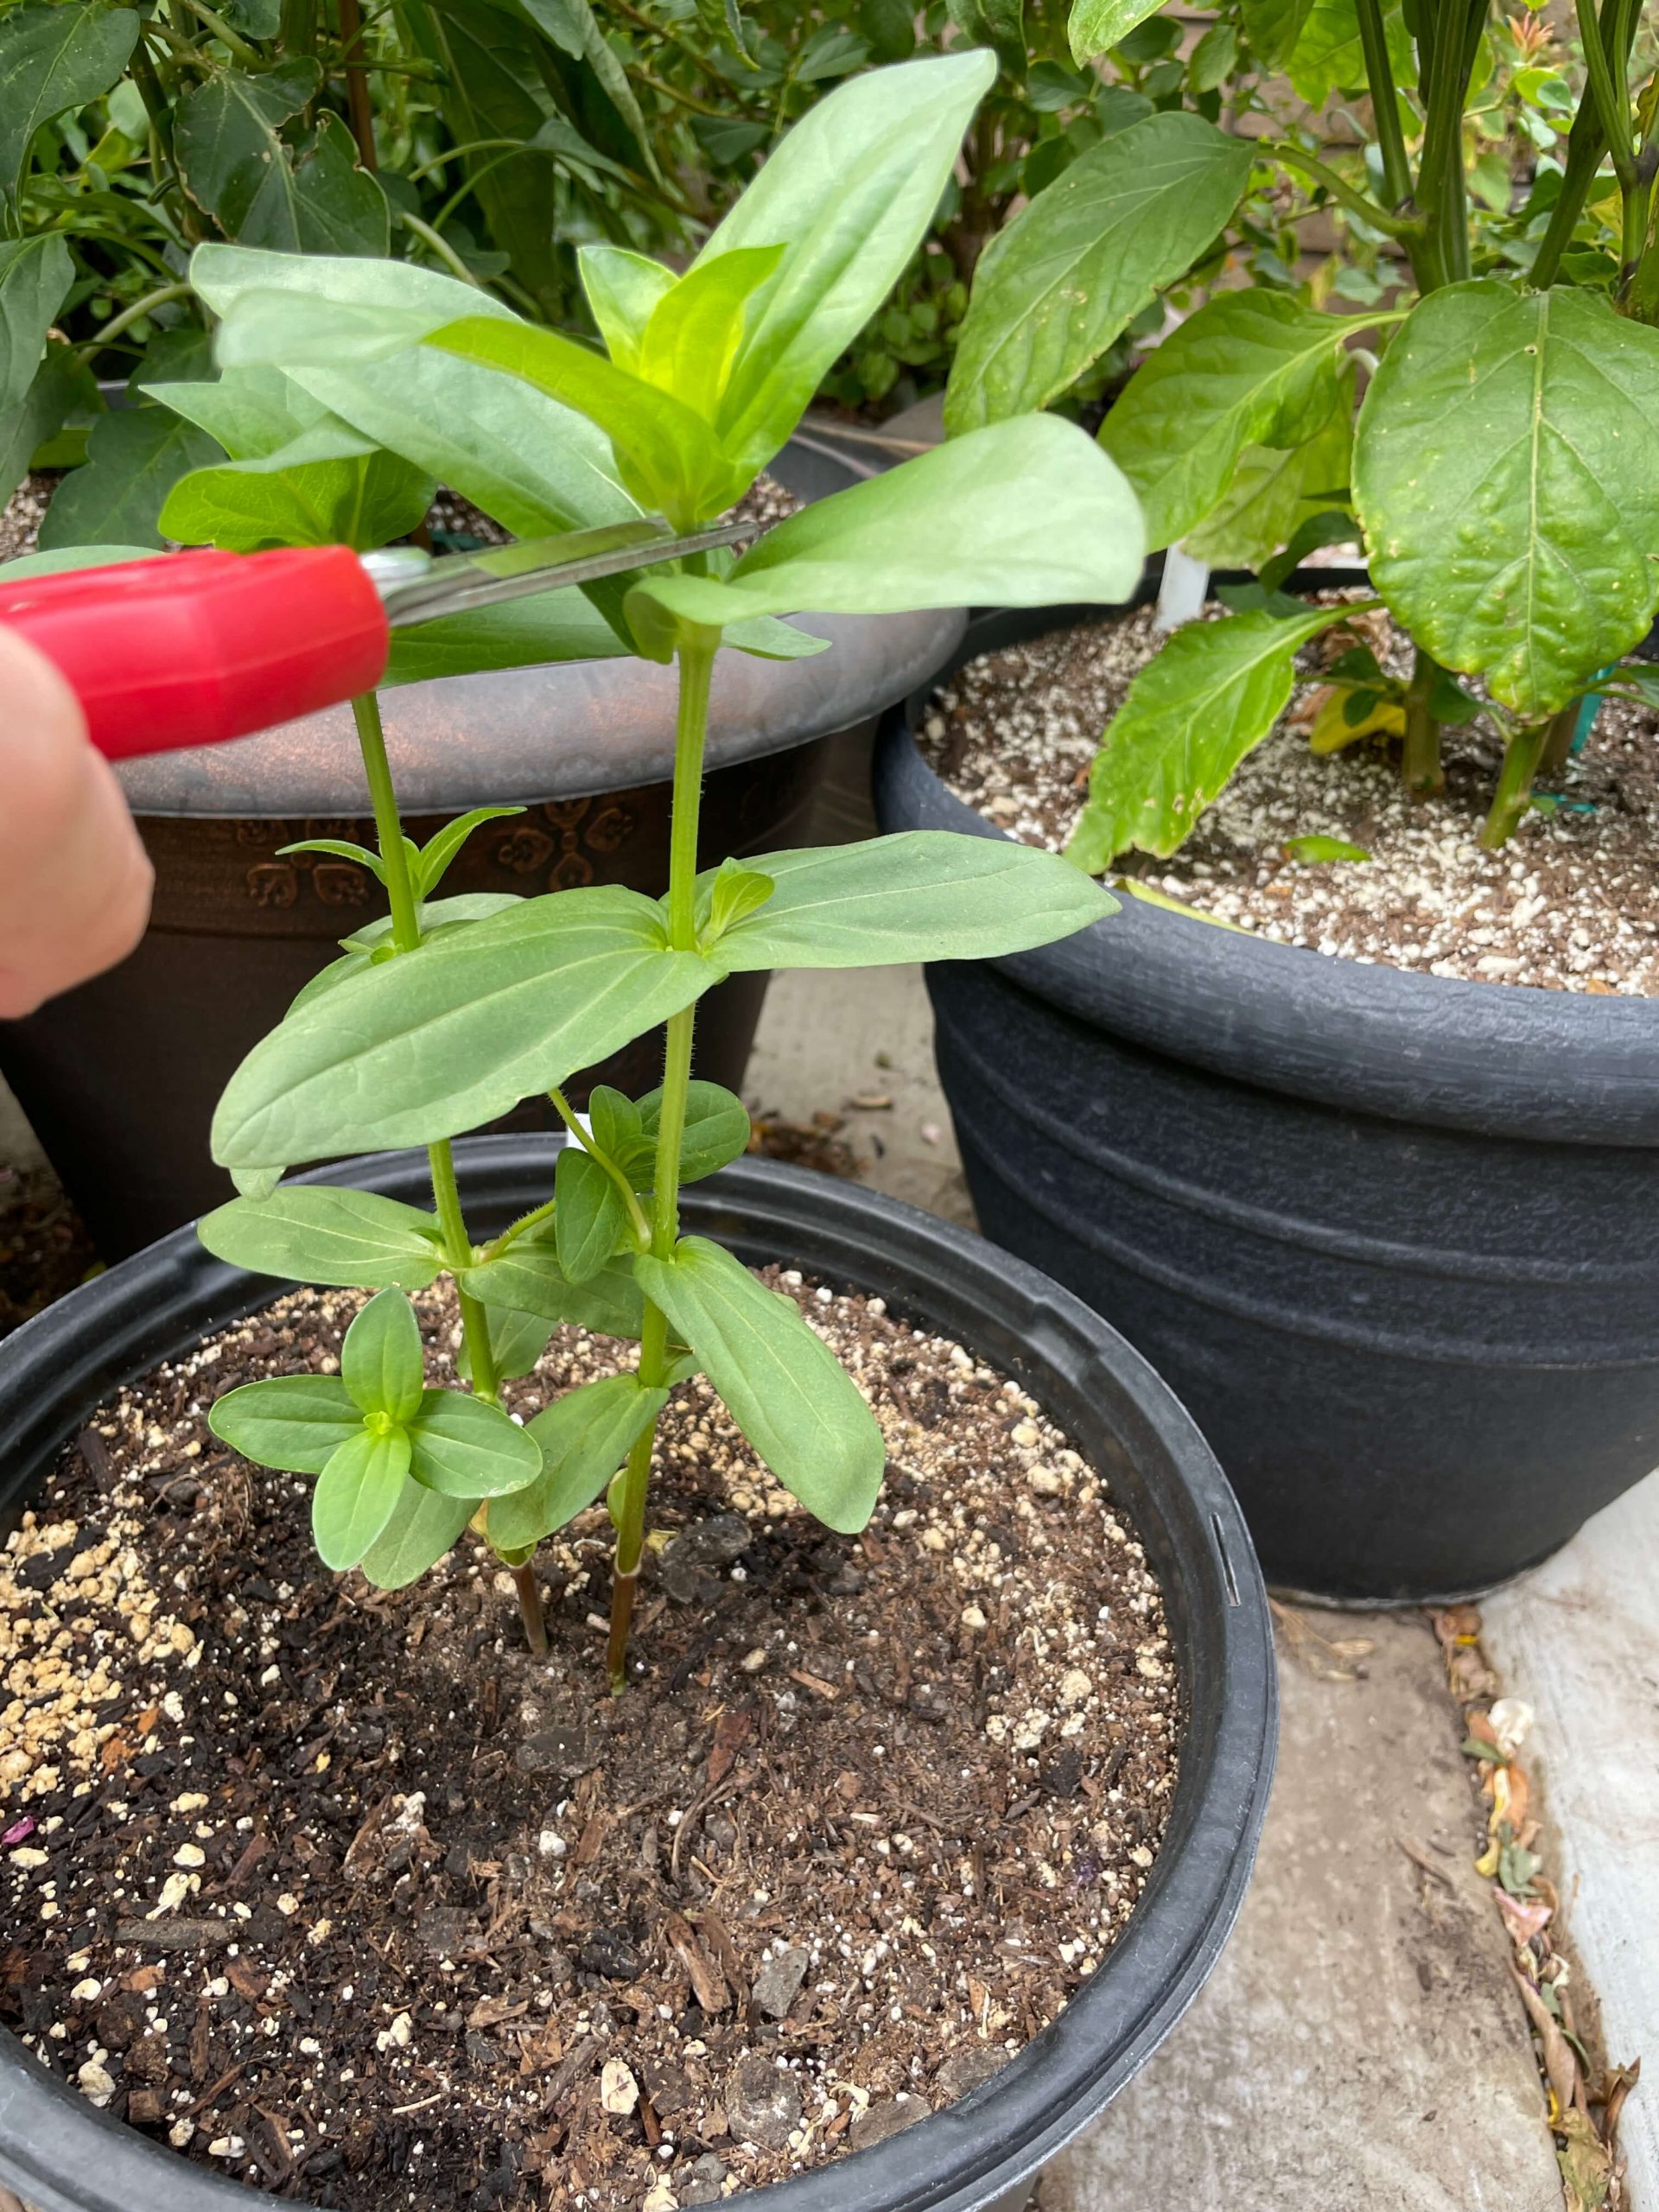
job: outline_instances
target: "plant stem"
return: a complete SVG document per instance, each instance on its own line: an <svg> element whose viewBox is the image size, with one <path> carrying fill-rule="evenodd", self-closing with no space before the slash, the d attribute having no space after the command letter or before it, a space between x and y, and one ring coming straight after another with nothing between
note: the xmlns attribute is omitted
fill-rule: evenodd
<svg viewBox="0 0 1659 2212"><path fill-rule="evenodd" d="M422 937L419 912L387 754L377 695L372 692L354 696L352 705L372 807L391 912L394 944L400 954L418 949ZM456 1185L451 1147L446 1139L427 1147L434 1197L451 1269L456 1271L471 1264L473 1254ZM484 1308L457 1283L458 1301L475 1395L489 1401L496 1399L498 1386L487 1319Z"/></svg>
<svg viewBox="0 0 1659 2212"><path fill-rule="evenodd" d="M1539 772L1552 776L1558 776L1565 771L1572 758L1573 739L1577 731L1580 712L1585 702L1582 699L1574 699L1550 721L1547 739L1539 761Z"/></svg>
<svg viewBox="0 0 1659 2212"><path fill-rule="evenodd" d="M400 211L398 218L405 228L428 245L458 279L477 289L484 289L477 276L471 271L449 244L423 219L406 211Z"/></svg>
<svg viewBox="0 0 1659 2212"><path fill-rule="evenodd" d="M1420 646L1415 651L1413 671L1407 691L1402 769L1405 786L1415 797L1427 797L1442 790L1445 781L1440 747L1440 726L1432 714L1432 696L1442 672L1438 664Z"/></svg>
<svg viewBox="0 0 1659 2212"><path fill-rule="evenodd" d="M1412 182L1380 0L1357 0L1357 11L1375 126L1390 209L1397 209L1411 198Z"/></svg>
<svg viewBox="0 0 1659 2212"><path fill-rule="evenodd" d="M372 173L378 169L372 99L363 52L363 24L358 0L338 0L340 33L345 60L344 68L348 115L362 168Z"/></svg>
<svg viewBox="0 0 1659 2212"><path fill-rule="evenodd" d="M651 1243L651 1229L631 1184L616 1163L598 1147L556 1085L550 1089L548 1095L573 1139L601 1167L621 1196L640 1250L647 1249Z"/></svg>
<svg viewBox="0 0 1659 2212"><path fill-rule="evenodd" d="M1478 841L1486 849L1497 849L1505 843L1527 810L1535 779L1551 731L1553 717L1518 727L1508 741L1497 791Z"/></svg>
<svg viewBox="0 0 1659 2212"><path fill-rule="evenodd" d="M75 350L81 360L91 357L130 326L159 307L192 296L194 288L188 281L176 281L156 287L110 319L96 336Z"/></svg>
<svg viewBox="0 0 1659 2212"><path fill-rule="evenodd" d="M1421 226L1413 218L1391 213L1351 185L1321 159L1285 142L1275 142L1263 149L1281 163L1299 169L1369 226L1387 236L1405 240L1416 236Z"/></svg>
<svg viewBox="0 0 1659 2212"><path fill-rule="evenodd" d="M681 645L667 911L669 944L674 950L696 950L696 885L702 777L710 686L719 633L701 632ZM695 1009L688 1007L670 1019L667 1035L652 1202L651 1249L658 1260L671 1261L677 1238L679 1175L695 1027ZM654 1421L633 1446L625 1468L616 1514L617 1532L607 1669L613 1694L625 1688L627 1646L645 1535L650 1468L657 1425ZM649 1299L645 1303L639 1374L646 1387L660 1387L667 1374L667 1319Z"/></svg>
<svg viewBox="0 0 1659 2212"><path fill-rule="evenodd" d="M523 1624L531 1651L538 1658L546 1656L550 1649L539 1587L532 1560L511 1569L517 1588Z"/></svg>
<svg viewBox="0 0 1659 2212"><path fill-rule="evenodd" d="M183 3L227 48L244 65L257 68L262 66L264 58L257 48L245 41L217 13L201 0L183 0Z"/></svg>
<svg viewBox="0 0 1659 2212"><path fill-rule="evenodd" d="M1629 98L1615 82L1612 63L1592 0L1577 0L1577 17L1590 87L1615 174L1622 191L1628 195L1635 184L1636 168Z"/></svg>

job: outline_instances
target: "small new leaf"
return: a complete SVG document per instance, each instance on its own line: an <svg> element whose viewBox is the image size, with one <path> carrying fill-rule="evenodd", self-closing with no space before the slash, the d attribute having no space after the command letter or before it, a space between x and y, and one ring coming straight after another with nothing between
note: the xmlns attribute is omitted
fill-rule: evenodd
<svg viewBox="0 0 1659 2212"><path fill-rule="evenodd" d="M418 1325L408 1298L398 1289L385 1289L369 1300L348 1327L340 1353L340 1380L364 1416L378 1416L400 1426L408 1422L421 1407L424 1383L424 1355Z"/></svg>
<svg viewBox="0 0 1659 2212"><path fill-rule="evenodd" d="M411 1457L409 1436L396 1428L382 1433L363 1427L337 1448L322 1470L312 1497L313 1537L324 1564L337 1573L357 1566L388 1525L405 1486Z"/></svg>
<svg viewBox="0 0 1659 2212"><path fill-rule="evenodd" d="M559 1153L555 1172L556 1244L559 1263L569 1282L579 1285L590 1279L620 1250L632 1249L627 1209L616 1181L601 1163L574 1142Z"/></svg>

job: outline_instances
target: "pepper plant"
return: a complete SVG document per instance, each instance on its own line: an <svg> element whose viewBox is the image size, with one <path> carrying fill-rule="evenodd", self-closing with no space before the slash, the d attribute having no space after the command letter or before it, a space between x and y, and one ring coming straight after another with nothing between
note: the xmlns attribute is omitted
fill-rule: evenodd
<svg viewBox="0 0 1659 2212"><path fill-rule="evenodd" d="M574 889L454 919L426 901L432 859L405 844L373 714L359 709L391 914L352 943L236 1071L215 1116L213 1150L245 1193L203 1221L202 1239L225 1259L293 1279L378 1290L348 1334L340 1376L286 1376L233 1390L213 1408L214 1429L256 1460L318 1477L314 1525L325 1561L398 1587L435 1562L470 1524L518 1578L532 1642L543 1637L531 1560L537 1543L604 1496L616 1530L608 1674L620 1687L647 1522L652 1442L670 1391L701 1370L776 1478L829 1528L855 1531L873 1510L886 1459L880 1432L855 1386L791 1302L767 1290L719 1243L679 1232L679 1190L745 1150L749 1117L737 1097L690 1076L696 1001L735 973L1002 955L1054 939L1112 910L1109 896L1057 857L975 838L928 832L699 867L698 809L711 683L722 649L820 650L783 615L1120 596L1139 571L1142 539L1134 500L1116 466L1074 425L1036 415L994 426L806 508L748 549L638 571L605 613L637 653L679 668L670 880L659 899L618 887ZM363 268L219 252L197 275L223 316L218 351L227 379L278 374L379 429L394 451L481 448L480 471L508 476L524 459L495 445L501 411L532 406L587 467L601 436L607 490L690 530L726 511L787 437L824 372L879 304L926 226L993 63L976 52L875 71L841 88L795 128L682 276L628 251L590 247L582 270L608 353L445 292L372 297ZM535 1094L549 1095L571 1132L545 1198L494 1236L474 1241L463 1216L450 1140ZM528 1372L562 1320L639 1343L638 1364L557 1397L521 1430L499 1407L501 1382ZM359 1147L427 1146L435 1189L430 1211L349 1189L276 1184L289 1165ZM456 1288L469 1393L427 1387L406 1294L448 1276ZM596 1090L584 1123L566 1095L571 1076L658 1023L667 1026L663 1084L643 1099Z"/></svg>
<svg viewBox="0 0 1659 2212"><path fill-rule="evenodd" d="M1129 380L1099 434L1140 494L1150 542L1260 569L1227 619L1181 629L1136 681L1098 753L1070 855L1094 872L1128 849L1169 855L1289 700L1297 649L1355 609L1310 610L1281 590L1295 561L1317 543L1362 537L1377 595L1414 648L1410 677L1393 677L1363 647L1336 665L1342 736L1399 731L1404 781L1419 794L1440 787L1440 729L1480 710L1458 677L1479 678L1507 748L1482 842L1503 844L1523 815L1541 764L1563 760L1584 699L1645 634L1659 602L1659 480L1644 463L1659 418L1659 106L1637 60L1638 0L1579 0L1586 77L1568 124L1557 92L1525 205L1497 213L1480 132L1471 126L1502 41L1486 0L1233 0L1217 26L1324 92L1362 80L1376 133L1357 175L1289 132L1241 148L1191 113L1146 118L1105 143L1014 219L982 260L947 397L946 427L957 430L1042 404L1192 257L1196 236L1234 223L1253 154L1389 251L1395 302L1342 315L1279 283L1222 289L1174 327ZM1141 35L1156 10L1144 0L1076 0L1071 28L1080 60ZM1608 212L1616 217L1617 253L1601 251Z"/></svg>

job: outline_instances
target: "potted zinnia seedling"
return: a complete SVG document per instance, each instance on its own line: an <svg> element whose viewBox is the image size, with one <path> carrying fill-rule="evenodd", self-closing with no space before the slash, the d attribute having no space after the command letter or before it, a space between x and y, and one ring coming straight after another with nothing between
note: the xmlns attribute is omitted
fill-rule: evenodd
<svg viewBox="0 0 1659 2212"><path fill-rule="evenodd" d="M731 632L764 639L787 613L1122 592L1141 562L1139 522L1116 467L1071 425L1036 416L988 430L804 510L749 548L636 569L617 610L639 651L676 666L680 711L666 895L591 886L466 913L428 895L467 821L433 847L405 840L370 708L359 708L388 906L239 1067L220 1103L213 1142L245 1195L83 1289L9 1341L0 1364L0 1464L35 1498L0 1571L24 1755L2 1754L7 1920L32 1951L16 2045L0 2054L0 2176L47 2208L228 2207L238 2182L368 2206L394 2190L668 2209L782 2184L791 2205L1007 2202L1166 2033L1216 1957L1247 1878L1272 1755L1272 1669L1264 1600L1234 1504L1195 1430L1137 1355L1064 1291L963 1233L823 1179L748 1160L741 1102L690 1074L697 1001L723 975L1007 954L1055 941L1110 912L1109 894L1057 856L935 832L697 864L698 804L711 673ZM870 232L927 219L930 195L887 195L829 223L780 159L739 204L731 236L682 276L604 252L588 268L608 357L506 316L409 315L257 283L226 302L220 361L232 380L413 344L531 377L602 424L625 481L678 530L723 512L794 424L823 344L857 327ZM974 54L870 76L815 110L807 142L833 176L869 128L955 141L989 73ZM563 1090L574 1070L661 1026L663 1080L642 1096L602 1088L579 1117ZM550 1096L570 1141L464 1137L526 1094ZM286 1168L359 1147L416 1147L289 1181Z"/></svg>

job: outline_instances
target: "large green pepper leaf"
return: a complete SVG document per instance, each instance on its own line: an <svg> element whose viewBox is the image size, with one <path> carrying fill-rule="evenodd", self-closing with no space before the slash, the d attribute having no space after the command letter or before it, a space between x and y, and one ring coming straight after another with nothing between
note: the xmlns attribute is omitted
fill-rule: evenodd
<svg viewBox="0 0 1659 2212"><path fill-rule="evenodd" d="M78 0L75 4L16 6L0 16L0 196L15 206L35 133L44 124L107 92L119 79L137 37L140 17L132 9L99 7Z"/></svg>
<svg viewBox="0 0 1659 2212"><path fill-rule="evenodd" d="M48 232L19 240L0 242L0 427L23 400L41 365L48 333L73 280L73 264L66 238L58 232Z"/></svg>
<svg viewBox="0 0 1659 2212"><path fill-rule="evenodd" d="M97 419L88 441L88 458L58 486L41 528L39 542L43 551L82 545L162 546L158 517L172 486L183 474L220 458L216 442L194 425L162 407L147 405L111 410Z"/></svg>
<svg viewBox="0 0 1659 2212"><path fill-rule="evenodd" d="M1098 359L1163 286L1184 274L1217 236L1246 187L1252 159L1249 145L1190 112L1151 115L1087 150L1020 212L982 254L953 362L945 411L946 429L953 434L1047 404Z"/></svg>
<svg viewBox="0 0 1659 2212"><path fill-rule="evenodd" d="M1450 287L1421 302L1388 352L1365 397L1355 453L1354 486L1377 588L1414 639L1448 668L1484 677L1495 697L1529 720L1554 715L1647 632L1659 591L1659 332L1622 317L1598 294L1560 288L1538 295L1487 278Z"/></svg>

